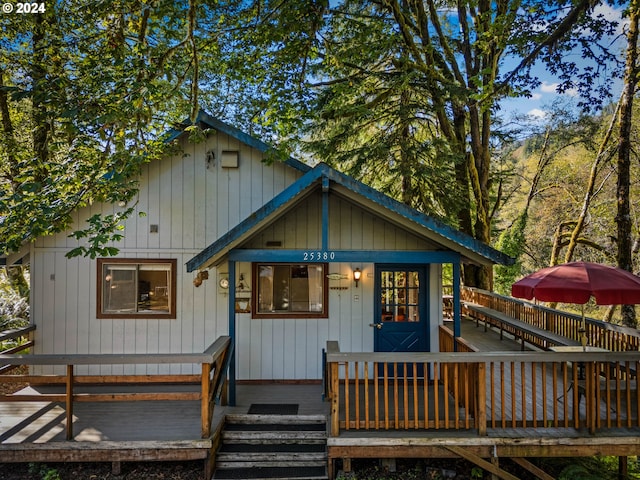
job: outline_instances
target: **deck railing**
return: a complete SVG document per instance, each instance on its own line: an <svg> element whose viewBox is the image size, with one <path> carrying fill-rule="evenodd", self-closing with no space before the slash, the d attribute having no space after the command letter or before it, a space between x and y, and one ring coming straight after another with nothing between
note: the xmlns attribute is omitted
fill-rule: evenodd
<svg viewBox="0 0 640 480"><path fill-rule="evenodd" d="M577 353L535 352L349 353L340 352L336 341L327 347L328 397L331 402L331 436L337 436L345 430L476 430L478 435L487 435L487 429L583 428L589 432L611 428L640 427L640 399L637 388L637 373L640 363L637 352L583 352ZM441 328L441 336L447 334Z"/></svg>
<svg viewBox="0 0 640 480"><path fill-rule="evenodd" d="M73 437L73 411L75 402L150 401L176 401L180 400L199 401L201 406L201 435L203 439L210 436L215 400L222 397L232 345L228 336L221 336L202 353L184 354L44 354L22 355L4 353L0 354L0 365L16 366L59 365L66 366L66 373L62 375L30 375L7 374L0 375L0 383L11 383L37 385L55 385L64 387L61 393L23 393L0 396L0 402L38 402L47 401L63 403L66 407L66 438L70 441ZM76 367L83 365L138 365L141 364L183 364L200 365L201 373L196 375L75 375ZM117 385L135 385L142 388L152 386L162 391L147 392L143 391L123 393L112 388ZM199 386L193 391L174 391L166 385L193 384ZM76 386L99 385L103 388L96 392L76 392Z"/></svg>
<svg viewBox="0 0 640 480"><path fill-rule="evenodd" d="M516 319L557 334L562 335L576 341L581 341L582 318L581 316L537 305L491 292L471 287L462 287L460 300L481 305L496 310ZM588 345L602 348L613 351L640 351L640 334L638 330L590 318L585 318L585 326Z"/></svg>
<svg viewBox="0 0 640 480"><path fill-rule="evenodd" d="M32 325L17 329L8 330L0 332L0 345L12 344L7 348L0 349L0 354L14 354L27 351L34 346L34 333L36 329L35 325ZM18 367L16 365L0 364L0 374L6 373Z"/></svg>

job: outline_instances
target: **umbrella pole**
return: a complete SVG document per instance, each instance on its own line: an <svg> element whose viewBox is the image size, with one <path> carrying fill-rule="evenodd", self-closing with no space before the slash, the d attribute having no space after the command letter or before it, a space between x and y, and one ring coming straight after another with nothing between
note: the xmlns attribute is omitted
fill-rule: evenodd
<svg viewBox="0 0 640 480"><path fill-rule="evenodd" d="M581 308L582 312L582 316L580 329L579 330L581 343L583 347L583 351L586 351L587 341L586 328L586 324L584 310L584 304L582 304Z"/></svg>

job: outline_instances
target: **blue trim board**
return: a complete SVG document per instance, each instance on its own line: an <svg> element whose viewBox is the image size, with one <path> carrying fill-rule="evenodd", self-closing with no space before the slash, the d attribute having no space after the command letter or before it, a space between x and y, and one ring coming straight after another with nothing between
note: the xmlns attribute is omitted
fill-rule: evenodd
<svg viewBox="0 0 640 480"><path fill-rule="evenodd" d="M322 246L323 250L327 250L329 246L329 182L327 178L323 177L322 181L323 185L322 192L322 217L321 221L322 229Z"/></svg>
<svg viewBox="0 0 640 480"><path fill-rule="evenodd" d="M246 262L303 263L362 262L399 264L460 263L460 253L448 251L399 251L377 250L310 250L254 249L237 249L229 251L229 261Z"/></svg>
<svg viewBox="0 0 640 480"><path fill-rule="evenodd" d="M230 406L236 406L236 363L235 359L236 327L235 301L236 269L234 261L229 261L228 264L229 285L228 322L228 327L229 335L234 347L231 354L231 358L229 362L229 370L228 374L229 384L228 401Z"/></svg>
<svg viewBox="0 0 640 480"><path fill-rule="evenodd" d="M333 169L325 164L321 163L306 173L282 192L242 222L187 262L187 271L191 272L204 265L207 261L233 247L233 243L239 241L253 229L284 206L290 203L317 182L322 179L322 188L326 191L331 182L342 186L352 192L380 206L433 232L444 240L450 241L467 250L496 263L507 265L513 264L514 259L432 217L426 215L399 202L356 180ZM323 213L322 226L323 250L327 250L325 243L325 237L328 243L328 207L323 198ZM267 250L269 255L273 255L274 250Z"/></svg>

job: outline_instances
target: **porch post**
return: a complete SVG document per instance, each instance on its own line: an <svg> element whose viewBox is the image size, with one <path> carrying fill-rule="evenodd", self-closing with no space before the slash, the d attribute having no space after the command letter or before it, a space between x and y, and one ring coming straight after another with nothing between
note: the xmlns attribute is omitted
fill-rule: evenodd
<svg viewBox="0 0 640 480"><path fill-rule="evenodd" d="M229 293L228 316L228 328L231 345L231 357L229 363L229 372L228 376L229 380L229 406L236 406L236 373L235 369L236 341L236 329L235 306L235 298L236 274L235 261L229 260L228 264L229 276Z"/></svg>
<svg viewBox="0 0 640 480"><path fill-rule="evenodd" d="M461 319L460 290L461 286L460 283L461 271L459 262L455 262L451 265L453 265L453 307L454 329L454 337L461 337ZM454 342L454 351L457 351L457 342Z"/></svg>
<svg viewBox="0 0 640 480"><path fill-rule="evenodd" d="M329 247L329 178L323 175L322 182L322 245L322 249L326 251Z"/></svg>

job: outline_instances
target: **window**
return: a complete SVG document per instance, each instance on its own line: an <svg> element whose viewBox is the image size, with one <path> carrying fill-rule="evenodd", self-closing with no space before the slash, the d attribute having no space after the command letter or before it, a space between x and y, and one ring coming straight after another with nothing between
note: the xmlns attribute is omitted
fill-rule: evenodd
<svg viewBox="0 0 640 480"><path fill-rule="evenodd" d="M384 270L380 272L382 317L382 322L419 322L420 302L420 275L418 271L395 270Z"/></svg>
<svg viewBox="0 0 640 480"><path fill-rule="evenodd" d="M97 269L98 273L97 290L97 318L157 318L176 319L176 271L177 261L173 259L163 260L151 259L147 260L133 259L98 259Z"/></svg>
<svg viewBox="0 0 640 480"><path fill-rule="evenodd" d="M253 308L254 318L261 318L291 316L307 318L313 317L322 318L328 318L328 281L326 276L327 264L254 264L254 278L258 279L253 299L254 304Z"/></svg>

